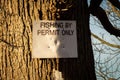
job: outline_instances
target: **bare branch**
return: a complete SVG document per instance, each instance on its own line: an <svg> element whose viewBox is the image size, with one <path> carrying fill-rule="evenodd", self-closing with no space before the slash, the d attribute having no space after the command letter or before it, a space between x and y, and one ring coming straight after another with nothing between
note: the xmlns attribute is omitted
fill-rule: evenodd
<svg viewBox="0 0 120 80"><path fill-rule="evenodd" d="M113 26L108 19L108 18L104 10L100 7L96 9L96 12L92 12L93 15L97 17L100 21L104 28L105 29L111 34L116 35L114 36L119 36L120 38L120 30L116 28L113 27Z"/></svg>
<svg viewBox="0 0 120 80"><path fill-rule="evenodd" d="M120 9L120 4L119 0L109 0L113 5L119 9Z"/></svg>
<svg viewBox="0 0 120 80"><path fill-rule="evenodd" d="M119 36L120 38L120 30L116 28L113 27L113 26L108 19L108 18L105 11L100 7L98 6L100 6L100 2L98 2L95 0L91 0L91 3L89 9L91 14L97 17L100 21L104 28L105 29L111 34L117 36ZM115 1L111 0L109 1L113 1L114 2ZM101 1L102 0L100 0L100 1ZM114 4L115 3L113 3L113 4Z"/></svg>
<svg viewBox="0 0 120 80"><path fill-rule="evenodd" d="M119 48L120 50L120 45L112 44L102 39L93 33L91 33L92 36L97 39L103 44L105 44L112 47L117 48Z"/></svg>

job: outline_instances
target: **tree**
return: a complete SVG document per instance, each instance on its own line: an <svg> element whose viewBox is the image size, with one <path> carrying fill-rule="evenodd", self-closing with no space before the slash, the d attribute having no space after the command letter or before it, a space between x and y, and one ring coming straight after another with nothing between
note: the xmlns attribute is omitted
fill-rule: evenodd
<svg viewBox="0 0 120 80"><path fill-rule="evenodd" d="M108 33L103 31L103 27L100 23L96 18L94 18L95 20L95 24L92 23L92 25L98 24L94 27L98 27L96 28L101 30L98 31L102 32L99 34L103 34L98 36L94 33L94 31L92 32L93 48L94 53L95 57L96 71L96 76L98 80L118 80L120 79L119 74L120 76L119 72L120 68L119 64L120 64L119 54L120 50L119 51L120 47L119 42L120 41L119 37L111 36L109 34L105 34ZM115 7L113 5L112 6L110 2L106 2L108 3L103 3L102 7L103 6L105 5L106 6L102 8L104 8L107 15L110 21L113 25L116 29L118 25L118 30L119 28L119 22L120 24L119 20L120 16L119 15L119 10ZM111 41L110 39L111 37ZM108 36L110 37L107 37Z"/></svg>
<svg viewBox="0 0 120 80"><path fill-rule="evenodd" d="M105 10L100 7L100 5L103 0L99 0L99 2L95 0L91 0L91 3L89 9L90 13L98 18L106 31L107 31L111 34L117 36L119 36L120 38L120 30L113 27L113 26L108 19L107 14L106 16ZM112 4L119 9L120 9L120 4L119 0L109 0L111 3ZM103 18L104 16L104 20Z"/></svg>
<svg viewBox="0 0 120 80"><path fill-rule="evenodd" d="M54 80L55 76L54 75L55 70L61 71L64 80L96 80L94 66L93 52L92 51L90 35L89 24L89 15L88 11L87 0L75 0L77 1L71 0L1 0L0 3L0 54L0 79L3 80L13 80L11 79L18 80ZM78 47L78 58L74 59L33 59L31 58L32 52L31 54L32 48L32 29L33 25L32 24L34 20L56 20L58 19L71 20L75 20L77 21Z"/></svg>
<svg viewBox="0 0 120 80"><path fill-rule="evenodd" d="M16 79L14 80L23 79L36 79L34 80L39 79L46 80L54 79L54 71L59 69L62 73L65 80L79 80L77 79L84 80L95 80L94 65L93 54L91 46L90 32L89 27L89 12L98 17L105 29L112 34L118 36L120 36L120 31L116 29L111 25L106 16L104 10L99 7L99 5L102 0L99 0L100 2L96 2L96 0L91 0L91 4L88 13L87 0L78 0L74 1L70 0L41 0L21 0L23 1L17 0L6 0L8 1L1 0L0 3L0 21L1 19L0 26L0 47L0 53L1 51L0 58L0 78L3 79ZM56 19L72 20L76 20L77 22L78 46L78 50L79 54L77 59L32 59L31 57L32 45L31 47L32 41L32 29L33 25L32 24L34 20L58 20ZM118 0L114 1L115 0L108 0L119 9L120 9L119 3ZM105 16L105 20L101 17L101 16ZM73 65L70 64L75 64Z"/></svg>
<svg viewBox="0 0 120 80"><path fill-rule="evenodd" d="M96 68L95 66L96 74L96 76L98 80L108 80L109 78L113 78L119 80L120 77L118 76L120 75L119 72L120 68L119 63L120 65L120 58L119 60L120 56L120 53L119 55L120 50L118 48L110 47L112 46L107 46L101 43L98 42L100 41L96 41L96 42L97 43L93 42L93 47L95 59L95 64Z"/></svg>

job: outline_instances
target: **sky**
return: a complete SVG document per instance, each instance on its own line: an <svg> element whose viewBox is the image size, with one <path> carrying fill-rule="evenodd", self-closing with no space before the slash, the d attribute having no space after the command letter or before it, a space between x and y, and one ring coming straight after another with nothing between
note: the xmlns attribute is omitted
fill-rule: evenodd
<svg viewBox="0 0 120 80"><path fill-rule="evenodd" d="M114 65L109 69L109 71L113 71L117 69L115 68L119 65L118 64L120 65L120 58L119 60L120 56L120 49L112 48L105 45L97 45L99 51L100 49L100 52L94 50L97 48L93 47L94 53L94 57L97 63L97 61L99 61L98 57L100 57L100 59L101 63L106 61L110 59L112 61L108 61L108 63L104 64L108 66L106 67L111 67L109 66ZM120 41L113 35L110 35L103 27L98 19L94 16L90 15L90 28L91 32L95 34L101 38L102 38L106 41L111 43L114 44L120 45ZM103 0L102 4L100 5L103 9L107 9L108 7L106 1L108 0ZM116 72L117 73L112 73L107 76L117 78L120 76L120 73ZM92 37L92 42L95 43L99 43L101 42ZM116 24L117 28L119 28L120 30L120 20L119 20L120 18L118 18L117 25ZM88 4L89 2L91 0L88 0ZM115 64L113 65L113 63L117 63ZM96 67L97 68L98 68L97 64ZM120 66L119 69L120 71ZM100 80L102 79L97 79ZM112 19L114 19L113 17ZM104 67L103 69L105 69ZM110 50L111 49L113 50Z"/></svg>

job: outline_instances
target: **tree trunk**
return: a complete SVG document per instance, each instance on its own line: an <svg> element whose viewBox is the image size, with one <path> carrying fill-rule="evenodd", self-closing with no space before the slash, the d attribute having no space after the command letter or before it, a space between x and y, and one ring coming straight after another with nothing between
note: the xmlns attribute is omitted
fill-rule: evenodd
<svg viewBox="0 0 120 80"><path fill-rule="evenodd" d="M89 24L89 17L87 4L87 0L77 0L70 2L71 0L63 5L55 0L5 0L0 0L0 80L56 80L55 77L55 70L61 71L63 79L66 80L96 80L94 66L93 52L92 51L90 35ZM78 58L74 59L32 59L31 57L32 53L32 29L33 25L32 25L34 20L58 20L56 19L65 20L76 20L77 24L77 31L78 37L77 35L78 45ZM67 8L66 5L71 4L72 2L72 7L68 8L68 10L66 11L62 11L64 7Z"/></svg>

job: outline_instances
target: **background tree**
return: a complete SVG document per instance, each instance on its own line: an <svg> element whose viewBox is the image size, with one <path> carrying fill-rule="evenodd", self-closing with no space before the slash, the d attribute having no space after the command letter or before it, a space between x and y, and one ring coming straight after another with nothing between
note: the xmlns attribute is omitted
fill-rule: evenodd
<svg viewBox="0 0 120 80"><path fill-rule="evenodd" d="M120 54L119 55L120 51L120 38L109 34L109 33L104 31L103 27L98 19L92 16L91 15L91 20L92 20L90 24L91 24L91 25L92 35L93 49L95 57L96 71L96 75L98 80L118 80L120 79L119 75L120 77L120 68L119 63L120 65L120 58L119 60ZM120 28L119 24L120 22L120 18L119 14L120 14L119 10L115 7L109 2L108 1L104 1L102 5L100 5L104 8L107 15L110 21L115 28L118 29ZM98 30L97 33L96 35L96 32L94 30L97 30L95 28L96 26ZM94 29L93 31L92 29Z"/></svg>

